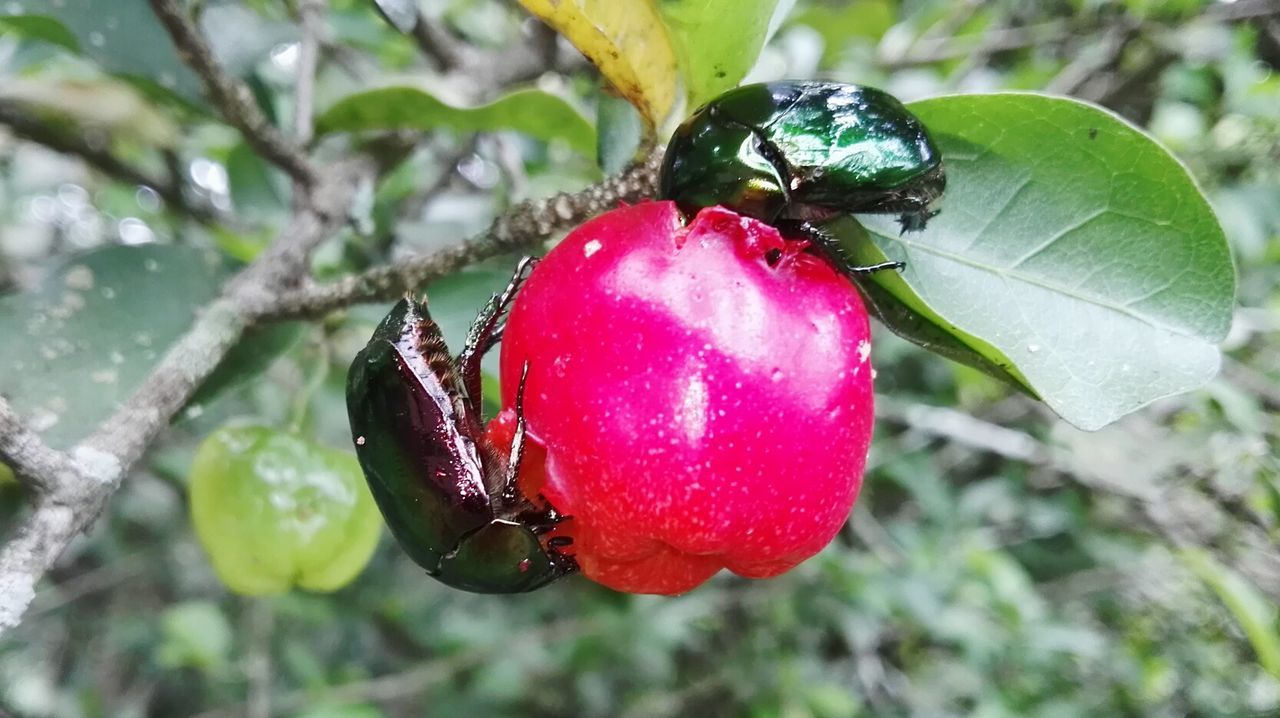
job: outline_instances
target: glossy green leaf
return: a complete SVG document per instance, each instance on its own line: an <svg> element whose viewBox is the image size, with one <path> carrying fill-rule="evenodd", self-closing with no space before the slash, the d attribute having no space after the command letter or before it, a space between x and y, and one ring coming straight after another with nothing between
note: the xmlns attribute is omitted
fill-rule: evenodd
<svg viewBox="0 0 1280 718"><path fill-rule="evenodd" d="M1230 612L1254 649L1260 665L1273 676L1280 679L1280 633L1277 629L1277 606L1266 599L1258 590L1233 571L1217 562L1211 555L1201 550L1188 548L1179 554L1191 571L1205 583L1218 597Z"/></svg>
<svg viewBox="0 0 1280 718"><path fill-rule="evenodd" d="M996 374L1028 388L1068 421L1084 429L1096 429L1156 399L1201 386L1216 373L1220 360L1218 345L1229 327L1233 309L1234 272L1223 233L1209 204L1185 168L1155 141L1106 110L1073 100L1029 94L955 95L912 104L941 146L949 181L939 214L923 232L902 234L892 217L864 217L875 246L855 248L860 260L885 256L908 263L902 274L880 273L868 280L908 309L912 319L942 331L987 362L1009 369ZM904 320L888 318L892 328Z"/></svg>
<svg viewBox="0 0 1280 718"><path fill-rule="evenodd" d="M595 152L596 142L595 131L590 122L564 99L540 90L531 89L517 90L490 103L476 107L459 107L448 104L418 88L400 86L376 89L347 96L331 107L317 119L317 132L322 133L373 130L422 130L449 129L462 132L515 130L544 141L563 140L576 150L590 157Z"/></svg>
<svg viewBox="0 0 1280 718"><path fill-rule="evenodd" d="M959 328L935 312L908 287L901 276L885 273L873 280L861 277L858 283L868 311L896 334L939 355L984 372L1033 395L1035 391L1017 371L1012 362L993 346ZM851 217L841 217L826 225L826 229L840 240L850 258L858 265L872 265L885 261L885 256L871 240L868 231Z"/></svg>
<svg viewBox="0 0 1280 718"><path fill-rule="evenodd" d="M725 91L738 85L755 63L765 43L778 0L662 0L660 7L672 43L676 49L690 108L695 108Z"/></svg>

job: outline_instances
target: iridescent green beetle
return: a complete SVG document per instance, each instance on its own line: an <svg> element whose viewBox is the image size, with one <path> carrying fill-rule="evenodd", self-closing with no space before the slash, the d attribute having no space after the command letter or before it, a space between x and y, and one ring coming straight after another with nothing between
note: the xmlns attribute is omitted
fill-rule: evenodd
<svg viewBox="0 0 1280 718"><path fill-rule="evenodd" d="M677 129L667 148L659 180L659 193L691 214L704 207L721 205L777 226L793 223L825 247L835 241L810 223L847 213L898 213L904 231L923 230L946 186L941 154L922 123L891 95L873 88L833 82L785 81L743 86L727 92L700 108ZM866 268L845 267L854 272L898 266L893 263Z"/></svg>
<svg viewBox="0 0 1280 718"><path fill-rule="evenodd" d="M440 331L423 304L407 298L396 304L352 363L348 376L347 405L356 453L374 498L400 546L433 577L452 587L479 593L516 593L534 590L578 569L572 557L560 551L570 539L546 535L563 517L538 497L526 497L516 485L525 437L523 410L524 377L520 381L515 407L518 428L507 453L486 441L481 416L481 357L501 338L500 322L532 260L524 260L505 291L492 299L473 323L465 348L457 358L450 356Z"/></svg>

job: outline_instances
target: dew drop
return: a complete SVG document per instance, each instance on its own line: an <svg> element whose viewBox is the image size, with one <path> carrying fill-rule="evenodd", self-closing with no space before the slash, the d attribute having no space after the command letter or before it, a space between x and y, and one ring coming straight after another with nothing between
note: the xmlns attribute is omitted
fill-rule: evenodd
<svg viewBox="0 0 1280 718"><path fill-rule="evenodd" d="M106 40L102 32L95 31L90 33L88 37L90 44L96 47L104 47Z"/></svg>
<svg viewBox="0 0 1280 718"><path fill-rule="evenodd" d="M1039 352L1041 348L1039 344L1031 343L1026 346L1028 353L1035 353Z"/></svg>
<svg viewBox="0 0 1280 718"><path fill-rule="evenodd" d="M366 438L363 436L357 436L354 443L358 446L364 446L366 442Z"/></svg>

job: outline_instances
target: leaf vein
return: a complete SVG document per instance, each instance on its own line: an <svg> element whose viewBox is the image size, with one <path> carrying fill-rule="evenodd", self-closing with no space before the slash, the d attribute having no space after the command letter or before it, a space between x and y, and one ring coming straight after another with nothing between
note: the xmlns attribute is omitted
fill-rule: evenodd
<svg viewBox="0 0 1280 718"><path fill-rule="evenodd" d="M1016 269L1051 246L1066 235L1079 229L1108 212L1108 208L1102 207L1090 213L1076 222L1065 227L1025 253L1008 266L1010 270Z"/></svg>
<svg viewBox="0 0 1280 718"><path fill-rule="evenodd" d="M1022 179L1016 188L1007 196L999 209L994 212L978 230L974 233L964 251L969 251L983 236L994 222L1001 217L1008 208L1021 192L1031 183L1032 176L1029 172Z"/></svg>
<svg viewBox="0 0 1280 718"><path fill-rule="evenodd" d="M1002 277L1016 280L1070 297L1132 318L1155 329L1181 336L1198 339L1203 339L1193 331L1167 324L1148 316L1141 315L1125 305L1081 293L1067 286L1038 277L1013 269L991 265L959 254L921 243L905 237L892 237L881 235L886 240L899 242L911 249L926 253Z"/></svg>

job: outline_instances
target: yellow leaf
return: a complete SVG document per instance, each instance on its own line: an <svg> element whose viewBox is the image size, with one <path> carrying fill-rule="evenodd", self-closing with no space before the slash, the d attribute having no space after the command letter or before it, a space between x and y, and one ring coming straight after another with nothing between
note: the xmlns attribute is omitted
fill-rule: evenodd
<svg viewBox="0 0 1280 718"><path fill-rule="evenodd" d="M671 110L676 94L676 57L664 25L653 0L520 0L522 5L565 37L598 67L605 78L624 96L635 105L651 127L658 125Z"/></svg>

